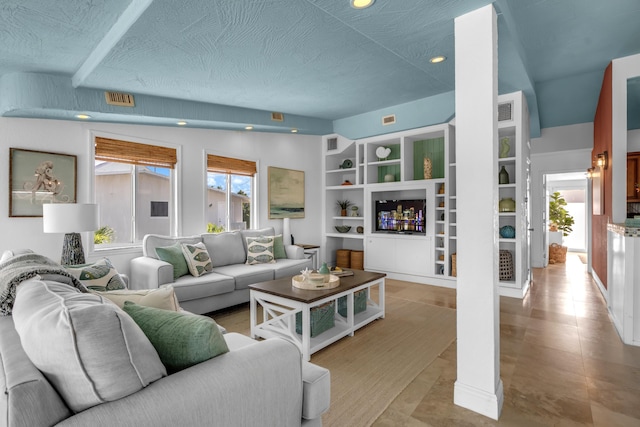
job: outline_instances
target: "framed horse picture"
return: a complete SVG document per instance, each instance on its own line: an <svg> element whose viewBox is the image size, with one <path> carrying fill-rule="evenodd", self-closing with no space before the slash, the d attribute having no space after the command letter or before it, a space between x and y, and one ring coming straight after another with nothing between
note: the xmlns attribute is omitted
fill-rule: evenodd
<svg viewBox="0 0 640 427"><path fill-rule="evenodd" d="M42 204L47 203L75 203L77 187L76 177L77 173L77 157L74 155L10 148L9 164L9 217L42 217Z"/></svg>

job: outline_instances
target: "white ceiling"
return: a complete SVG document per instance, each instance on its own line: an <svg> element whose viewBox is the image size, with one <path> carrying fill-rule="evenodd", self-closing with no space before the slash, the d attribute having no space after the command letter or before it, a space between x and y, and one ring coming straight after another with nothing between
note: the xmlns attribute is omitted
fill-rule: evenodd
<svg viewBox="0 0 640 427"><path fill-rule="evenodd" d="M279 131L296 126L308 133L323 132L331 121L454 91L454 18L490 3L485 0L377 0L372 7L359 11L351 8L348 0L72 0L3 0L0 4L0 102L0 114L7 116L69 118L77 111L89 112L97 120L163 124L163 119L185 118L202 127L223 127L227 124L259 123L260 112L282 111L289 120L286 124L264 122L264 130ZM612 59L640 52L640 2L636 0L499 0L494 3L499 15L499 77L501 93L524 90L532 115L532 133L542 128L592 121L604 70ZM132 110L107 108L99 95L103 89L131 93L143 103ZM438 53L447 56L445 63L432 64L427 60ZM166 113L144 114L152 104Z"/></svg>

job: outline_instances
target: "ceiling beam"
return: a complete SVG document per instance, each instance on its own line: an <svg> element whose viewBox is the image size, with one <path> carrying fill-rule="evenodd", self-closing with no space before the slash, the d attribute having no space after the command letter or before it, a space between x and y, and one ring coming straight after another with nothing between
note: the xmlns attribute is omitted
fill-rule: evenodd
<svg viewBox="0 0 640 427"><path fill-rule="evenodd" d="M72 86L76 88L82 85L90 74L92 73L127 32L132 27L151 4L154 0L133 0L87 58L72 77Z"/></svg>

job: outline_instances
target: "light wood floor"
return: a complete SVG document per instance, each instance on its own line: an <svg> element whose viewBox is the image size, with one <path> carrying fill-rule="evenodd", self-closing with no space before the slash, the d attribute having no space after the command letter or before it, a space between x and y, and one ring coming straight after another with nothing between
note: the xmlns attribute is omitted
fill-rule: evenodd
<svg viewBox="0 0 640 427"><path fill-rule="evenodd" d="M534 284L525 300L501 297L501 376L504 385L505 399L501 418L497 422L453 404L453 387L456 377L456 346L455 342L416 377L375 422L375 426L577 426L585 425L604 426L640 426L640 347L623 345L609 318L604 300L577 254L568 254L567 263L534 270ZM387 280L387 295L455 309L455 290L392 280ZM248 335L248 311L245 306L240 314L237 309L217 312L214 317L228 329Z"/></svg>
<svg viewBox="0 0 640 427"><path fill-rule="evenodd" d="M640 347L627 346L622 343L609 318L604 299L577 255L569 254L566 264L558 264L534 270L534 284L528 296L523 300L501 297L501 376L504 385L505 399L501 416L498 422L453 405L453 386L456 376L456 346L455 342L408 386L376 421L375 426L590 426L640 426ZM434 304L455 304L454 290L449 297L441 289L435 288ZM419 298L429 298L421 292Z"/></svg>

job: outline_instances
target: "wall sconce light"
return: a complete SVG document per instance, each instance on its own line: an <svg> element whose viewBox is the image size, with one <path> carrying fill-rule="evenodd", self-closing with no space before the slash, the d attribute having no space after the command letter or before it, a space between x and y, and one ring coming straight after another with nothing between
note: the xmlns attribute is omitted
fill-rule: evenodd
<svg viewBox="0 0 640 427"><path fill-rule="evenodd" d="M608 168L608 153L609 152L605 151L602 153L597 155L596 165L601 168L606 169Z"/></svg>
<svg viewBox="0 0 640 427"><path fill-rule="evenodd" d="M587 176L586 174L587 179L592 179L594 170L593 166L592 168L588 168L587 171Z"/></svg>

